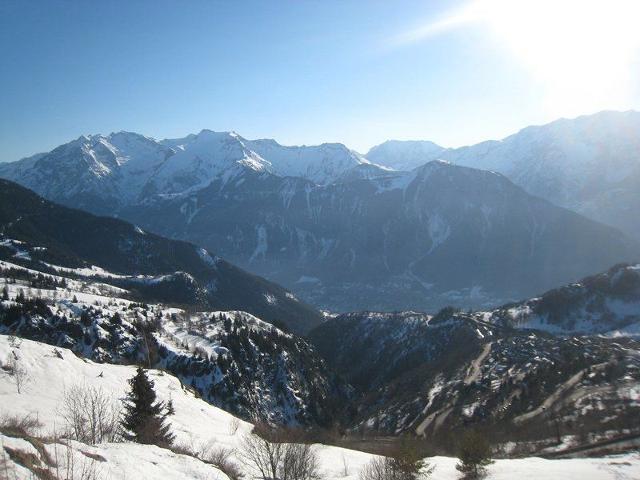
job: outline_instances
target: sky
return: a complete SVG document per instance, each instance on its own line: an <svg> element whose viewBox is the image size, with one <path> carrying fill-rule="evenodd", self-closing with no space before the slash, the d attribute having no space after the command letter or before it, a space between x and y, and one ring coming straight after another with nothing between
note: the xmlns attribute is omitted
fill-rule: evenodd
<svg viewBox="0 0 640 480"><path fill-rule="evenodd" d="M339 141L361 152L388 139L423 139L454 147L504 137L528 125L610 109L640 109L640 31L634 23L640 16L638 0L553 0L314 1L112 0L108 1L0 0L0 161L9 161L53 148L83 134L135 131L159 139L181 137L204 129L233 130L247 138L274 138L283 144L314 144Z"/></svg>

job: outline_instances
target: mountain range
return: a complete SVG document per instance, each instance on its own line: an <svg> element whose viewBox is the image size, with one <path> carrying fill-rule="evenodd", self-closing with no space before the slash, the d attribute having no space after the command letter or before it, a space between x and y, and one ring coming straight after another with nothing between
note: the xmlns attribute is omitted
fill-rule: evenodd
<svg viewBox="0 0 640 480"><path fill-rule="evenodd" d="M0 334L10 334L70 349L78 355L101 363L120 364L140 364L169 371L206 401L243 417L290 425L328 425L336 416L338 403L348 402L350 387L336 377L308 342L293 333L304 334L324 320L320 312L296 299L291 293L261 278L251 275L194 245L157 236L121 220L97 216L51 203L19 185L0 179Z"/></svg>
<svg viewBox="0 0 640 480"><path fill-rule="evenodd" d="M443 441L442 434L475 424L513 441L523 431L527 439L549 437L544 417L551 408L571 433L617 429L638 413L632 395L640 381L638 349L640 266L623 264L533 298L494 309L464 312L448 307L433 315L405 310L397 313L358 312L326 317L295 299L289 292L234 267L190 243L163 238L126 222L56 205L11 182L0 180L0 334L26 338L72 350L76 355L107 364L137 364L170 372L203 400L245 418L292 426L325 427L336 425L345 431L395 434L408 431ZM417 169L416 174L434 176L454 173L478 175L473 169L436 163ZM496 173L480 172L512 189L518 188ZM546 202L529 196L531 202Z"/></svg>
<svg viewBox="0 0 640 480"><path fill-rule="evenodd" d="M442 148L428 141L387 142L370 150L365 156L372 161L392 168L411 169L433 159L444 159L456 164L499 172L530 193L577 212L589 218L615 227L636 238L640 238L640 221L636 213L640 207L640 112L632 111L623 112L605 111L597 114L570 119L561 119L545 125L528 127L499 141L487 141L471 146L453 149Z"/></svg>
<svg viewBox="0 0 640 480"><path fill-rule="evenodd" d="M580 336L569 337L555 336L540 330L514 328L485 321L476 315L445 309L434 316L409 311L392 313L360 312L340 315L321 325L312 332L310 338L326 361L355 387L356 394L350 419L353 429L394 434L410 432L447 442L447 433L473 425L490 428L494 438L506 435L518 442L519 428L526 426L527 435L549 436L548 414L560 417L564 434L577 434L585 428L600 429L604 423L625 416L625 406L634 399L629 389L639 381L638 340L626 337ZM597 408L588 406L597 401Z"/></svg>
<svg viewBox="0 0 640 480"><path fill-rule="evenodd" d="M244 271L201 248L185 242L167 239L144 231L136 226L117 219L101 217L48 202L25 188L5 180L0 180L0 260L20 260L28 266L51 273L72 270L77 274L96 278L130 290L147 301L153 300L178 305L191 305L200 309L243 310L270 322L298 332L305 332L322 321L322 315L316 309L301 302L281 287Z"/></svg>
<svg viewBox="0 0 640 480"><path fill-rule="evenodd" d="M232 132L216 132L205 130L183 138L158 141L132 132L120 132L107 135L82 136L47 153L35 155L19 162L0 165L1 175L36 191L47 198L93 211L108 211L122 206L141 203L157 195L167 196L185 194L206 186L216 177L228 178L245 169L257 172L267 172L280 176L302 177L319 184L332 183L351 168L366 162L363 157L339 144L326 144L310 147L285 147L272 140L247 140ZM112 205L107 209L101 202L108 202Z"/></svg>
<svg viewBox="0 0 640 480"><path fill-rule="evenodd" d="M639 253L636 243L609 228L531 196L500 175L434 161L411 172L319 186L300 178L282 177L246 169L232 179L219 178L198 192L123 209L120 215L161 234L191 240L237 264L281 284L309 302L331 310L363 310L436 309L449 304L468 306L500 303L530 296L624 260L633 260Z"/></svg>
<svg viewBox="0 0 640 480"><path fill-rule="evenodd" d="M618 217L593 198L611 199L614 191L630 201L608 202L619 213L633 203L637 121L638 113L606 113L529 128L507 139L459 149L444 149L430 142L386 142L363 156L338 143L311 147L285 147L272 140L247 140L233 132L202 132L179 139L157 141L134 133L83 136L50 152L0 166L0 175L29 187L50 200L103 215L122 217L148 231L195 243L245 269L283 285L301 299L332 311L417 309L433 310L449 304L467 307L487 307L526 298L640 256L640 244L619 231L568 209L588 213L587 204L610 220ZM623 225L631 237L637 219L630 213Z"/></svg>

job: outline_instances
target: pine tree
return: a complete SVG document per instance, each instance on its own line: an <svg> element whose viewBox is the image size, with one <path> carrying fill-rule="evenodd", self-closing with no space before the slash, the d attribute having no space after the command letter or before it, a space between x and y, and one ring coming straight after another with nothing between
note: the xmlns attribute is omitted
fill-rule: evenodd
<svg viewBox="0 0 640 480"><path fill-rule="evenodd" d="M125 439L145 444L153 444L163 447L170 446L174 439L174 435L170 431L170 427L166 423L165 406L163 402L156 402L156 394L154 390L154 382L150 380L143 369L139 367L135 376L129 380L130 390L124 402L124 408L125 412L121 424L125 431Z"/></svg>
<svg viewBox="0 0 640 480"><path fill-rule="evenodd" d="M169 399L166 406L166 416L170 416L175 415L175 410L172 399Z"/></svg>
<svg viewBox="0 0 640 480"><path fill-rule="evenodd" d="M395 450L388 459L389 467L393 473L392 477L396 480L415 480L428 478L435 468L423 460L424 454L419 447L417 440L405 436L396 447Z"/></svg>
<svg viewBox="0 0 640 480"><path fill-rule="evenodd" d="M112 324L116 325L120 325L122 324L122 320L120 314L117 312L115 312L112 316L110 320Z"/></svg>
<svg viewBox="0 0 640 480"><path fill-rule="evenodd" d="M87 327L91 326L92 322L92 320L87 311L83 310L80 317L80 321L83 326Z"/></svg>
<svg viewBox="0 0 640 480"><path fill-rule="evenodd" d="M464 474L466 478L478 478L483 471L485 467L493 462L491 458L491 448L486 438L478 433L473 431L469 431L463 435L459 449L459 458L460 462L456 465L456 469Z"/></svg>
<svg viewBox="0 0 640 480"><path fill-rule="evenodd" d="M2 291L2 299L5 300L9 300L9 296L7 287L5 286Z"/></svg>

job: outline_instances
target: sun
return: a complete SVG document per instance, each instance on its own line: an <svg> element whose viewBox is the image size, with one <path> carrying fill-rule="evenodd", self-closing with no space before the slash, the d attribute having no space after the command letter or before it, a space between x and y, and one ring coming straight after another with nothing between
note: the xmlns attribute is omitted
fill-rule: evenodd
<svg viewBox="0 0 640 480"><path fill-rule="evenodd" d="M633 86L632 66L640 45L640 29L637 24L640 17L640 2L636 0L597 1L593 0L482 0L473 5L479 19L487 23L498 37L544 86L546 93L547 110L559 114L570 115L611 108L626 108Z"/></svg>
<svg viewBox="0 0 640 480"><path fill-rule="evenodd" d="M520 64L524 66L542 87L546 111L551 115L558 116L586 113L606 109L627 109L638 81L640 42L640 0L474 0L457 11L402 36L402 42L411 42L470 24L480 24L486 27L499 45L507 49Z"/></svg>

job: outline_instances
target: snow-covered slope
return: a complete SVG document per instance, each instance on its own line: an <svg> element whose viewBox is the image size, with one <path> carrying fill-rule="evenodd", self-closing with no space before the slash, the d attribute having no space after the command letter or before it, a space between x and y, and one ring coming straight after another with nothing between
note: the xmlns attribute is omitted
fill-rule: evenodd
<svg viewBox="0 0 640 480"><path fill-rule="evenodd" d="M621 112L605 111L596 114L570 119L561 119L545 125L526 127L517 133L498 141L487 141L463 148L433 150L433 156L429 159L431 142L388 142L374 148L367 156L371 161L391 167L413 165L413 159L424 159L423 163L434 158L440 158L461 165L495 171L503 174L530 193L598 221L613 226L640 239L640 222L637 212L640 206L640 112L633 111ZM428 154L416 156L414 152L425 144Z"/></svg>
<svg viewBox="0 0 640 480"><path fill-rule="evenodd" d="M408 171L423 165L430 161L438 159L444 150L446 149L430 141L407 141L389 140L379 145L372 147L365 156L369 160L374 163L402 171Z"/></svg>
<svg viewBox="0 0 640 480"><path fill-rule="evenodd" d="M468 307L493 306L531 296L624 261L633 262L640 256L640 246L618 232L528 194L500 174L434 161L409 172L396 172L362 164L350 179L319 187L308 180L247 171L230 183L217 179L204 189L179 198L167 199L119 211L122 216L150 230L169 236L188 239L250 270L288 287L300 298L330 310L435 310L450 304Z"/></svg>
<svg viewBox="0 0 640 480"><path fill-rule="evenodd" d="M92 445L61 438L56 440L48 439L46 443L39 442L37 437L21 438L0 433L0 478L10 480L31 480L38 478L73 480L120 480L143 479L184 480L228 480L229 477L212 465L190 456L173 453L172 451L154 446L129 443L115 443ZM24 466L24 457L28 458L33 465Z"/></svg>
<svg viewBox="0 0 640 480"><path fill-rule="evenodd" d="M602 334L614 337L629 336L640 336L640 265L617 265L606 272L583 279L576 283L552 290L538 297L499 308L489 312L480 312L476 314L485 321L527 329L536 329L562 335L583 335Z"/></svg>
<svg viewBox="0 0 640 480"><path fill-rule="evenodd" d="M21 186L0 179L0 255L0 259L14 259L20 257L29 267L37 270L46 269L48 263L75 269L91 269L97 266L118 274L119 278L111 275L109 281L130 284L124 287L137 291L144 299L184 305L199 305L201 309L230 310L245 310L265 320L287 326L297 332L303 332L322 320L319 312L304 304L279 286L243 271L204 249L188 243L160 237L120 220L95 216L82 211L63 207L47 201ZM156 281L140 282L141 278L155 278Z"/></svg>
<svg viewBox="0 0 640 480"><path fill-rule="evenodd" d="M120 401L128 390L127 380L135 375L136 367L130 366L96 363L76 356L71 350L25 339L19 339L17 345L12 347L13 341L6 335L0 335L0 358L3 364L15 351L19 364L28 371L28 380L19 394L9 375L3 372L0 376L0 393L2 412L6 415L29 416L36 417L44 426L45 431L52 432L56 429L62 430L65 422L61 415L60 409L65 390L84 383L98 387L109 394L114 401ZM236 441L230 423L238 424L238 435L251 429L251 425L197 398L193 391L186 389L176 377L159 370L149 370L149 378L155 382L158 399L165 402L172 400L176 413L169 418L172 430L176 435L176 443L191 443L192 438L205 442L213 438L224 446L236 446Z"/></svg>
<svg viewBox="0 0 640 480"><path fill-rule="evenodd" d="M246 418L258 419L274 424L297 425L327 425L336 417L334 401L349 399L349 388L334 376L310 345L300 338L284 332L248 313L239 311L195 312L155 303L144 303L137 293L145 285L161 285L169 281L163 277L137 277L128 283L121 283L126 277L98 269L69 269L49 264L43 272L0 260L0 288L6 300L0 300L0 331L70 349L78 355L95 361L120 364L141 363L171 372L208 402ZM108 283L119 283L120 287Z"/></svg>
<svg viewBox="0 0 640 480"><path fill-rule="evenodd" d="M604 113L527 129L500 142L487 142L468 148L444 150L427 142L388 142L370 152L391 166L384 169L337 143L311 147L285 147L272 140L247 140L232 132L205 131L179 139L158 142L128 133L82 138L42 156L0 166L0 175L11 177L54 200L98 213L127 219L149 231L196 243L244 268L286 286L299 298L331 310L377 309L386 310L408 309L434 310L449 304L484 309L531 296L622 262L637 262L640 246L603 222L640 236L640 168L638 164L640 113ZM506 181L504 176L473 168L464 168L454 163L502 171L524 190ZM455 165L434 160L409 172L400 172L434 157L449 158ZM597 219L598 224L551 204L547 200Z"/></svg>
<svg viewBox="0 0 640 480"><path fill-rule="evenodd" d="M336 143L327 143L316 146L283 146L270 139L262 139L263 140L246 141L246 144L263 158L268 159L272 166L271 172L279 176L301 177L322 185L334 182L347 172L356 167L369 164L367 160L342 144Z"/></svg>
<svg viewBox="0 0 640 480"><path fill-rule="evenodd" d="M0 413L7 415L32 416L44 424L41 434L46 435L60 430L64 422L59 413L65 387L83 383L98 387L112 395L117 402L127 390L126 380L135 374L135 367L96 364L78 358L70 351L59 348L55 352L51 346L24 339L18 348L11 346L9 337L0 334L0 360L16 352L20 362L28 371L30 380L19 395L7 374L0 374ZM59 439L43 446L51 458L58 459L58 471L64 475L69 457L74 457L76 474L65 478L77 480L84 478L81 472L94 468L98 478L121 480L135 478L155 478L189 480L225 480L226 476L213 466L188 456L176 454L158 447L126 443L101 444L94 446ZM231 458L237 461L242 436L251 429L251 425L236 419L222 410L209 405L182 388L179 381L166 373L150 371L159 399L173 402L175 413L169 421L179 443L198 449L204 446L225 447L235 450ZM556 480L580 477L586 480L636 480L640 461L637 453L606 458L563 460L546 460L535 458L511 460L499 460L488 468L490 478L504 480L517 477ZM329 480L356 480L362 467L374 456L362 452L318 444L313 447L319 458L322 478ZM8 473L10 479L23 480L32 479L34 474L10 458L7 452L22 451L42 460L42 453L29 441L0 433L1 461L5 461L1 474ZM431 478L435 480L453 480L460 477L455 469L456 459L444 457L434 457L426 459L436 468ZM248 473L243 465L239 466Z"/></svg>
<svg viewBox="0 0 640 480"><path fill-rule="evenodd" d="M485 142L474 146L447 151L442 156L459 164L501 172L529 191L566 206L576 206L583 200L625 178L640 167L640 112L605 112L573 119L561 119L542 126L530 126L500 141Z"/></svg>
<svg viewBox="0 0 640 480"><path fill-rule="evenodd" d="M100 213L110 213L114 207L138 203L155 194L170 195L183 194L207 186L215 177L229 179L246 169L258 172L269 172L276 175L301 177L318 184L327 184L339 179L349 170L359 165L368 163L363 157L340 144L324 144L317 146L284 147L273 140L246 140L234 132L203 131L182 138L159 141L132 132L119 132L106 135L82 136L47 153L36 155L16 162L0 164L0 176L17 182L52 200ZM105 201L112 202L110 209L100 204Z"/></svg>
<svg viewBox="0 0 640 480"><path fill-rule="evenodd" d="M434 316L412 312L388 313L365 312L340 315L328 321L311 332L310 337L326 361L357 388L357 413L352 424L354 429L386 434L412 432L437 442L447 442L447 436L473 426L510 440L521 441L530 438L548 438L551 429L547 415L557 417L563 435L579 436L585 429L594 434L623 430L640 410L640 343L632 338L558 337L534 330L517 330L488 323L476 315L445 309Z"/></svg>
<svg viewBox="0 0 640 480"><path fill-rule="evenodd" d="M127 380L135 374L135 367L99 364L79 358L69 350L27 340L19 340L19 347L12 347L9 337L0 334L0 361L5 362L8 355L17 354L19 364L28 371L28 381L19 395L8 374L0 373L0 415L37 418L43 425L43 435L63 430L65 423L60 413L65 390L76 385L92 385L108 393L116 403L120 401L128 390ZM197 450L206 446L223 447L237 451L243 436L252 429L252 425L234 417L228 413L199 399L175 377L159 370L149 370L149 376L154 381L159 400L166 402L172 400L176 413L168 418L177 443ZM177 455L157 447L131 444L108 444L92 447L77 445L77 449L95 453L104 458L97 466L107 479L142 478L223 479L227 477L212 466L183 455ZM372 457L368 454L337 448L317 445L322 463L323 478L340 478L339 472L342 468L342 457L345 457L352 473L349 477L355 479L362 465ZM22 443L21 448L30 449L29 445L0 436L0 442L10 447ZM148 476L158 472L158 477Z"/></svg>

